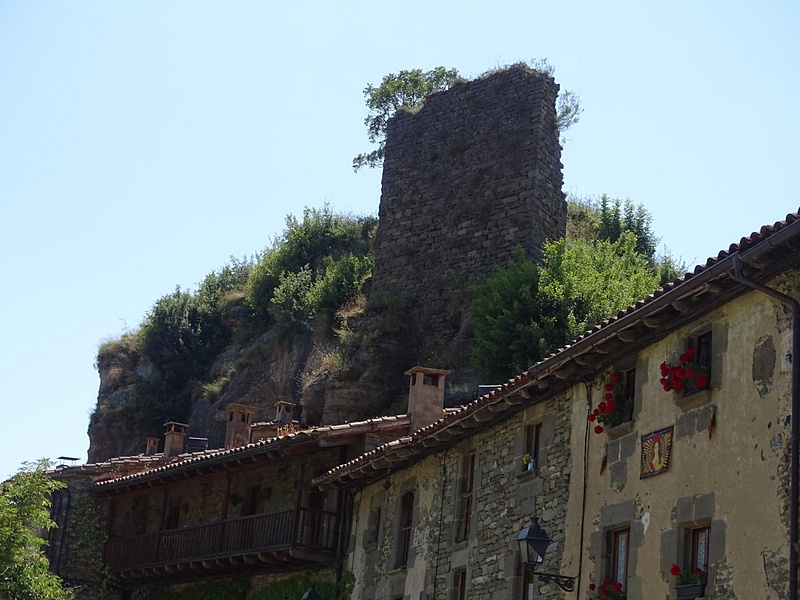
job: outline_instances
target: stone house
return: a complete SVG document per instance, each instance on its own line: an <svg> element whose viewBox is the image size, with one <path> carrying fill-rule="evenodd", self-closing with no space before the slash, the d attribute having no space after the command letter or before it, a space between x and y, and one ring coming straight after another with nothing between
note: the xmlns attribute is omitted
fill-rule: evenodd
<svg viewBox="0 0 800 600"><path fill-rule="evenodd" d="M423 417L430 423L442 417L440 394L423 394L412 397L414 414L374 418L365 421L302 429L291 418L293 403L279 401L274 422L252 423L253 407L229 403L225 448L184 452L198 441L185 439L185 424L167 423L163 453L155 452L159 440L150 438L144 455L114 458L106 463L57 468L51 475L69 485L54 501L53 519L58 523L50 549L51 568L79 591L78 598L103 589L104 597L127 597L132 591L150 586L179 592L189 583L202 586L214 581L229 581L229 589L257 593L300 573L302 581L336 587L343 574L339 568L347 539L350 503L344 491L323 492L309 484L315 476L408 432ZM93 508L92 518L98 527L91 540L86 534L88 516L77 517L76 506L89 503ZM428 405L433 400L439 408L431 411Z"/></svg>
<svg viewBox="0 0 800 600"><path fill-rule="evenodd" d="M499 388L411 434L370 451L317 477L313 483L326 490L353 490L354 507L346 565L356 577L353 599L460 599L597 597L601 586L617 587L628 599L677 598L796 598L797 460L799 412L797 347L800 310L800 219L794 214L741 240L685 276L610 319ZM516 536L536 516L552 542L538 572L571 576L575 592L563 593L551 578L540 577L521 565ZM703 589L689 593L673 573L679 568L683 574L694 572Z"/></svg>

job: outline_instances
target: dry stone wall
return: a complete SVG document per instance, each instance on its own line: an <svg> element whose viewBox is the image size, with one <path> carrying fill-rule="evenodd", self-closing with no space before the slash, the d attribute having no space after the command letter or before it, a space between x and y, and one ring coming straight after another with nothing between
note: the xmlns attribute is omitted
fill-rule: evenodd
<svg viewBox="0 0 800 600"><path fill-rule="evenodd" d="M532 259L539 259L544 241L564 237L566 225L566 202L562 191L561 150L555 118L555 103L559 87L550 76L524 68L511 68L430 96L418 112L399 111L388 124L373 278L372 296L397 295L411 302L415 333L425 332L425 340L450 341L459 330L464 288L491 275L497 266L510 260L518 247Z"/></svg>

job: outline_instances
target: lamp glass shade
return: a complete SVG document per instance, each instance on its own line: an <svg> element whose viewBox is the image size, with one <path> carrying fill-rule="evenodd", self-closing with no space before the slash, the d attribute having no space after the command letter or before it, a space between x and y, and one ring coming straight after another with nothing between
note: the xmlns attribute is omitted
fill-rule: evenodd
<svg viewBox="0 0 800 600"><path fill-rule="evenodd" d="M318 592L311 586L302 597L301 600L322 600L322 599Z"/></svg>
<svg viewBox="0 0 800 600"><path fill-rule="evenodd" d="M548 536L546 532L539 526L538 518L531 518L531 523L520 531L516 539L519 545L520 554L522 562L530 566L534 569L543 563L547 549L552 540Z"/></svg>

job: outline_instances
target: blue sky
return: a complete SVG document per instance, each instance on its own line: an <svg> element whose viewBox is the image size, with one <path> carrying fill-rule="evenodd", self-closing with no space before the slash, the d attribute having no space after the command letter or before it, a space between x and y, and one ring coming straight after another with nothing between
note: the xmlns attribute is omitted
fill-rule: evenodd
<svg viewBox="0 0 800 600"><path fill-rule="evenodd" d="M64 455L86 458L88 417L95 403L99 380L93 364L99 342L137 327L155 300L177 287L194 288L204 275L229 261L262 250L283 227L285 215L328 202L339 210L376 214L380 195L380 171L351 172L351 157L367 149L363 88L388 73L411 68L455 67L468 77L520 59L548 58L562 87L580 93L585 113L571 132L563 154L565 191L579 195L607 194L644 203L654 216L653 227L674 256L694 265L762 226L799 209L796 179L800 133L800 5L789 0L766 2L545 2L408 0L400 4L365 2L207 2L199 1L76 2L0 0L0 243L4 280L0 301L4 321L0 352L0 399L2 403L0 477L13 473L22 461Z"/></svg>

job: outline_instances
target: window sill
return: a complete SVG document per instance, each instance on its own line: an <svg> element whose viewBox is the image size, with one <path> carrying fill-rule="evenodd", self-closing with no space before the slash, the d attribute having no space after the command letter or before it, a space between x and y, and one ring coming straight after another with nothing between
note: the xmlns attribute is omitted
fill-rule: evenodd
<svg viewBox="0 0 800 600"><path fill-rule="evenodd" d="M675 404L684 412L706 405L711 402L711 390L708 388L701 390L687 396L679 396L674 399Z"/></svg>
<svg viewBox="0 0 800 600"><path fill-rule="evenodd" d="M606 429L606 432L609 440L615 440L619 438L632 432L634 428L634 422L635 421L631 420Z"/></svg>
<svg viewBox="0 0 800 600"><path fill-rule="evenodd" d="M407 566L402 566L404 567L399 567L391 570L387 573L388 577L397 578L405 576L407 572Z"/></svg>
<svg viewBox="0 0 800 600"><path fill-rule="evenodd" d="M530 469L522 471L516 475L516 479L522 481L533 479L539 476L540 468L533 468L535 469Z"/></svg>

